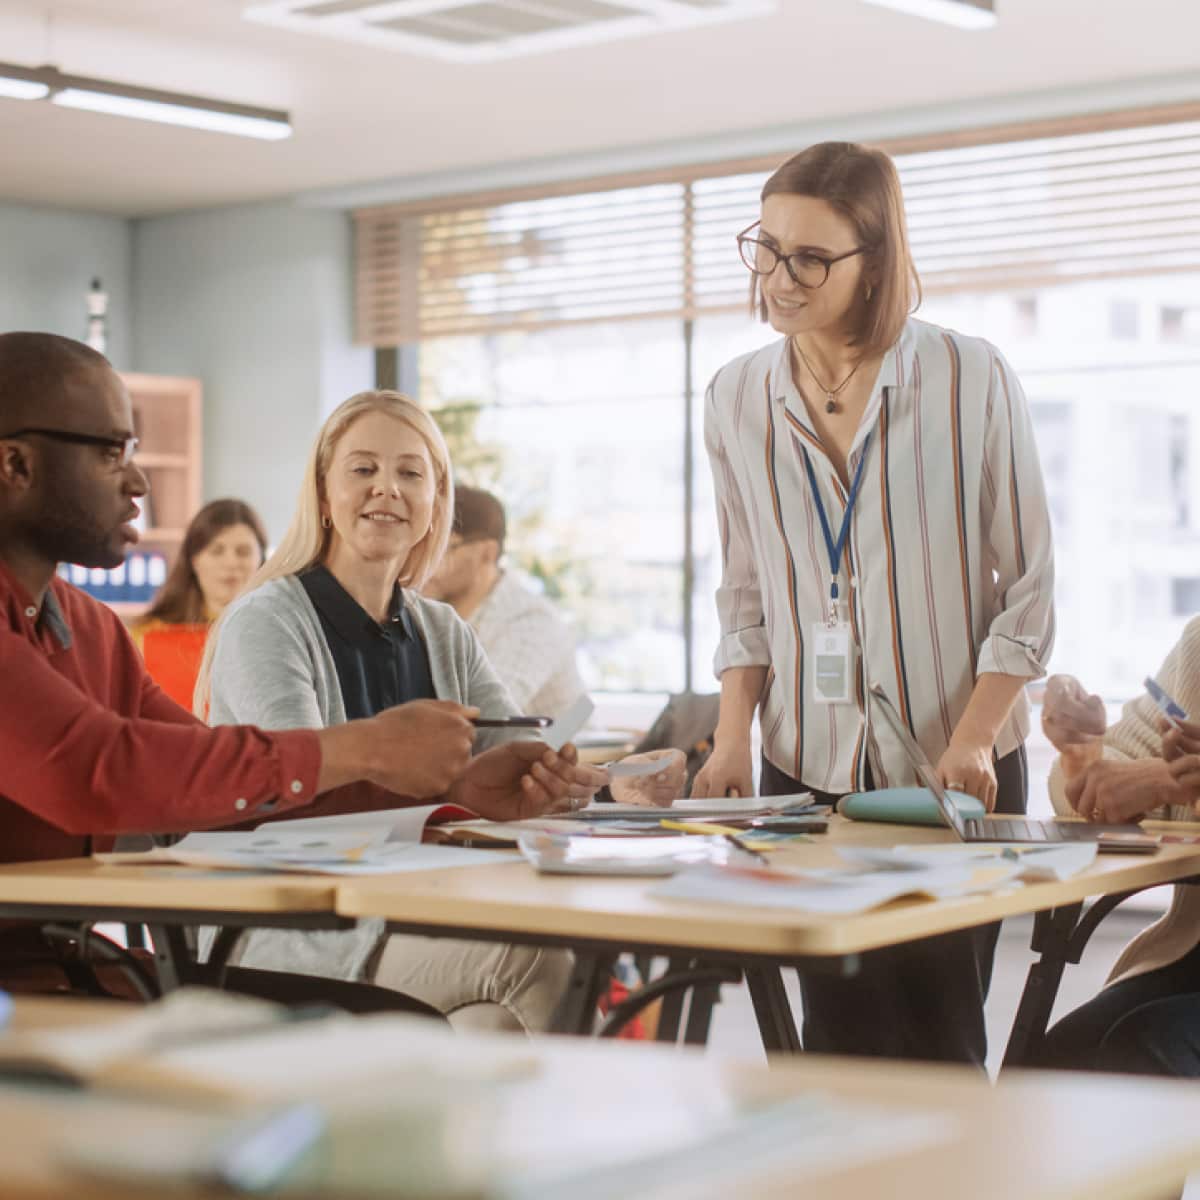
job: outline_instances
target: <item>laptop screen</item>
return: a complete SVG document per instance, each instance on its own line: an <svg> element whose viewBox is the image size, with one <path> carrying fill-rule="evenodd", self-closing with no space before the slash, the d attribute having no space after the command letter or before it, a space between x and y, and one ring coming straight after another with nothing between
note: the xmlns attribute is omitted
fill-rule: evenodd
<svg viewBox="0 0 1200 1200"><path fill-rule="evenodd" d="M869 689L872 699L872 709L880 714L898 740L922 783L932 792L946 822L961 838L965 837L966 831L964 822L957 808L949 799L935 768L905 725L898 712L879 684L872 684Z"/></svg>

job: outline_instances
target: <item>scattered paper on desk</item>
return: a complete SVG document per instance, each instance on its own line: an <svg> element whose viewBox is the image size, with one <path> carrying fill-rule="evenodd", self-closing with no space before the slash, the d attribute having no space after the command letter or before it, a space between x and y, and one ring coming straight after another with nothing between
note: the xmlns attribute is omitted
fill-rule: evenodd
<svg viewBox="0 0 1200 1200"><path fill-rule="evenodd" d="M771 797L744 797L677 799L670 806L654 807L642 805L593 802L572 814L562 814L566 819L590 821L602 820L639 819L655 820L673 814L714 819L729 818L745 819L801 812L814 808L811 793L801 793Z"/></svg>
<svg viewBox="0 0 1200 1200"><path fill-rule="evenodd" d="M594 709L593 703L587 695L583 695L547 728L543 735L543 740L553 749L557 751L573 739L582 728L591 715Z"/></svg>
<svg viewBox="0 0 1200 1200"><path fill-rule="evenodd" d="M953 864L970 864L975 867L1010 865L1016 868L1012 878L1023 882L1062 881L1082 872L1094 864L1098 851L1097 843L1040 844L1014 843L1006 844L901 845L888 848L840 847L837 853L848 862L887 871L935 868Z"/></svg>
<svg viewBox="0 0 1200 1200"><path fill-rule="evenodd" d="M523 855L540 873L565 874L655 876L668 875L699 863L752 863L754 858L724 837L678 836L659 837L593 838L544 834L526 834L519 838L518 845Z"/></svg>
<svg viewBox="0 0 1200 1200"><path fill-rule="evenodd" d="M694 867L653 888L653 896L756 907L797 909L831 915L845 915L867 911L906 896L942 897L967 894L982 885L992 886L994 879L980 879L974 865L963 864L917 871L860 871L821 869L801 872L772 868L746 868ZM1001 867L1002 878L1009 878L1015 866Z"/></svg>
<svg viewBox="0 0 1200 1200"><path fill-rule="evenodd" d="M292 833L267 834L256 831L252 834L235 832L190 834L174 845L137 853L96 854L100 862L124 865L174 863L194 866L263 871L357 876L399 873L454 867L490 865L520 861L503 851L472 849L408 842L381 841L370 835L332 832L322 836Z"/></svg>

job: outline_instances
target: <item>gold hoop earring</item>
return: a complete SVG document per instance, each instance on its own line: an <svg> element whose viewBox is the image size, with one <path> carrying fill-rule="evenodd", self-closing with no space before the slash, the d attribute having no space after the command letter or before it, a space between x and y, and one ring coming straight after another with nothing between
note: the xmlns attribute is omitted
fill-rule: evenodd
<svg viewBox="0 0 1200 1200"><path fill-rule="evenodd" d="M323 514L321 517L321 524L323 529L328 530L330 529L332 525L331 518L327 515Z"/></svg>

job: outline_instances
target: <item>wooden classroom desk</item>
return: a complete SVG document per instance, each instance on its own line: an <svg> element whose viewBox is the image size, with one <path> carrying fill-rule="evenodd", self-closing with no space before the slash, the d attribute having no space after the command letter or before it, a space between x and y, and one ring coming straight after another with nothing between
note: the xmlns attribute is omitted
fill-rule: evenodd
<svg viewBox="0 0 1200 1200"><path fill-rule="evenodd" d="M157 971L164 989L174 987L184 978L191 956L184 939L185 927L213 924L224 928L280 927L306 929L349 929L355 920L335 914L337 880L330 876L210 870L179 865L118 865L82 858L0 865L0 919L77 923L117 922L149 925L153 933Z"/></svg>
<svg viewBox="0 0 1200 1200"><path fill-rule="evenodd" d="M572 947L581 963L573 988L578 999L563 1010L561 1027L580 1033L586 1028L609 958L621 950L678 957L687 953L745 968L767 1050L792 1050L800 1048L777 968L824 960L853 973L860 952L990 923L1015 914L1041 913L1033 945L1044 957L1033 966L1006 1063L1027 1061L1029 1039L1044 1034L1064 962L1071 961L1071 939L1091 935L1087 917L1080 921L1081 902L1089 897L1112 897L1200 874L1200 845L1168 844L1151 856L1101 854L1090 869L1063 882L1016 884L994 893L938 900L902 899L867 913L843 916L655 898L649 879L538 875L529 865L455 869L344 881L338 891L337 911L345 916L386 918L393 931ZM772 862L800 867L834 866L839 845L882 847L908 843L953 844L953 835L946 829L848 821L834 815L828 832L809 843L770 852ZM1200 827L1173 823L1170 830L1200 833Z"/></svg>
<svg viewBox="0 0 1200 1200"><path fill-rule="evenodd" d="M816 1057L776 1062L771 1069L653 1047L540 1039L529 1044L540 1065L531 1077L494 1096L508 1113L528 1112L535 1121L555 1113L567 1137L577 1120L599 1122L634 1095L703 1095L779 1101L817 1094L858 1105L879 1105L930 1119L937 1135L873 1157L843 1151L818 1159L799 1138L794 1150L784 1141L772 1156L730 1152L691 1161L688 1154L677 1156L670 1171L625 1174L619 1194L634 1200L750 1200L813 1195L825 1200L962 1200L1080 1200L1160 1200L1179 1193L1186 1175L1200 1168L1200 1093L1192 1083L1097 1075L1014 1072L992 1087L970 1070ZM57 1162L55 1152L79 1122L122 1120L118 1102L76 1107L75 1122L63 1121L65 1094L0 1085L0 1121L7 1145L21 1150L0 1157L0 1190L7 1200L128 1200L167 1193L83 1182ZM79 1001L40 1001L41 1012L17 1017L26 1029L80 1019L54 1010ZM169 1195L216 1200L215 1194L172 1186ZM569 1192L593 1200L601 1191L577 1185ZM536 1151L518 1159L524 1165L537 1160Z"/></svg>

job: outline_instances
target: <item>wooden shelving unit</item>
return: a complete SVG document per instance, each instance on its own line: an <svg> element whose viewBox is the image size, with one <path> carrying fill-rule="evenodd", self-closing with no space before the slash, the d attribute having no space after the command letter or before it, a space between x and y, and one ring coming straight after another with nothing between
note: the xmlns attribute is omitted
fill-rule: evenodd
<svg viewBox="0 0 1200 1200"><path fill-rule="evenodd" d="M150 493L143 505L150 523L142 533L136 551L163 554L170 568L183 540L187 526L202 502L202 385L198 379L130 373L120 375L129 392L134 412L135 431L141 442L136 460L150 480ZM111 605L125 619L137 618L147 605L124 602Z"/></svg>

